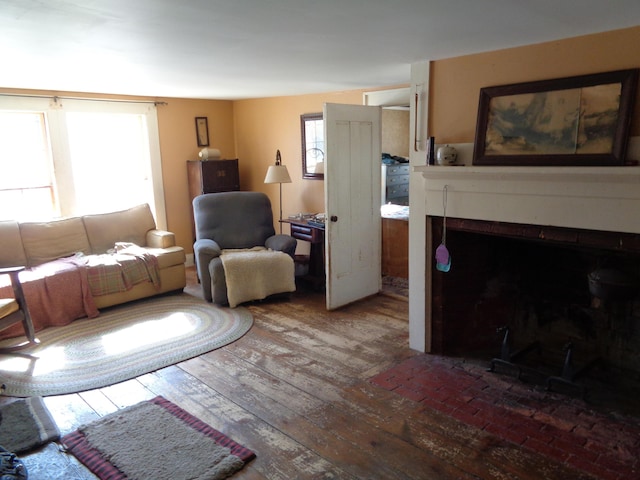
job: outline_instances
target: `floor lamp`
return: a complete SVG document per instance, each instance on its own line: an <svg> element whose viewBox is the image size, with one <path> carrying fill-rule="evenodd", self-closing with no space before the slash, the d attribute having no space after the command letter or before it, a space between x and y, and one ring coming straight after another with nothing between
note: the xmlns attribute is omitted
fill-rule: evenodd
<svg viewBox="0 0 640 480"><path fill-rule="evenodd" d="M269 166L264 181L265 184L279 183L280 207L280 221L282 220L282 183L290 183L292 182L287 169L286 166L281 164L281 155L279 150L277 149L275 165ZM280 222L280 233L282 234L282 222Z"/></svg>

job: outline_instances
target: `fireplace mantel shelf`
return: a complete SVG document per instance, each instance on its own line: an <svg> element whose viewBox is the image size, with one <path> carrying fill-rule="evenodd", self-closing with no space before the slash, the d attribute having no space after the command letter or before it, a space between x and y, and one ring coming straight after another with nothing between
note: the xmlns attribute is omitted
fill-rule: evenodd
<svg viewBox="0 0 640 480"><path fill-rule="evenodd" d="M516 223L635 233L640 233L640 222L636 214L640 209L640 167L630 166L607 167L487 166L414 166L413 171L422 175L424 183L426 215L443 216L443 192L447 186L447 215L453 217Z"/></svg>
<svg viewBox="0 0 640 480"><path fill-rule="evenodd" d="M586 167L565 166L561 167L545 166L524 166L520 167L514 166L414 166L414 171L422 174L425 179L442 180L468 180L472 179L484 180L524 181L577 182L603 182L640 183L640 166Z"/></svg>

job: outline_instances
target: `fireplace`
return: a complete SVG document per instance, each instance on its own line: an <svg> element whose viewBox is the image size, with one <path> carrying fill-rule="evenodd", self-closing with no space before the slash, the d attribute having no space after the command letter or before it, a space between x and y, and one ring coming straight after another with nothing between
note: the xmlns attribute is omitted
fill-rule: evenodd
<svg viewBox="0 0 640 480"><path fill-rule="evenodd" d="M433 353L491 355L498 352L508 328L510 348L513 352L535 344L544 357L534 360L550 367L561 366L570 345L577 365L587 365L597 360L608 366L640 372L640 312L637 307L637 298L640 291L640 236L634 234L515 224L489 221L449 218L447 222L447 245L453 259L451 271L445 273L434 270L432 274L432 348ZM436 245L440 243L443 225L442 217L432 217L430 222Z"/></svg>
<svg viewBox="0 0 640 480"><path fill-rule="evenodd" d="M426 246L426 326L430 351L437 353L499 352L506 327L515 349L538 343L549 363L562 366L569 350L578 364L587 364L597 359L617 367L639 372L640 327L635 280L640 273L640 168L630 167L415 167L425 178ZM447 246L453 258L450 273L439 272L434 265L434 252L441 240L445 184L447 188ZM593 288L607 288L606 281L588 282L593 272L621 277L629 284L624 298L595 296Z"/></svg>

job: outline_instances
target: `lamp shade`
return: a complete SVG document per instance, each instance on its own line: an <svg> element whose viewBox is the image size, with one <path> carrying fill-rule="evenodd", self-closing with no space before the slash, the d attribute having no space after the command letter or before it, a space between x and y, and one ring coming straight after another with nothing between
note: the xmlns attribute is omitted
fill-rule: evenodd
<svg viewBox="0 0 640 480"><path fill-rule="evenodd" d="M271 165L268 169L264 181L265 184L280 183L291 183L292 181L290 177L287 169L285 165L279 164L281 165Z"/></svg>

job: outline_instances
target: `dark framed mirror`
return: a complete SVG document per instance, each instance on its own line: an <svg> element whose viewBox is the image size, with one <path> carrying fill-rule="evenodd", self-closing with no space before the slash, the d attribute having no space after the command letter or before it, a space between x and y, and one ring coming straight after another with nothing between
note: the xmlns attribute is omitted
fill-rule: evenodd
<svg viewBox="0 0 640 480"><path fill-rule="evenodd" d="M301 126L302 164L303 179L324 179L324 154L325 150L324 141L324 125L322 113L314 113L312 114L304 114L300 116Z"/></svg>

